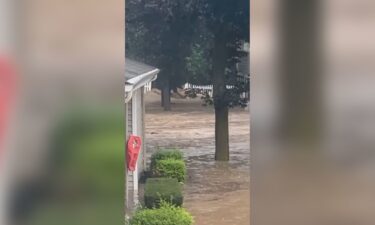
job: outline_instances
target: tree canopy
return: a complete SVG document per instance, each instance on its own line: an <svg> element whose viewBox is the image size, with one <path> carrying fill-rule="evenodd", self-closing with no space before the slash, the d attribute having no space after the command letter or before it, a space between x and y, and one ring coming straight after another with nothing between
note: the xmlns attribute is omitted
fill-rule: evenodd
<svg viewBox="0 0 375 225"><path fill-rule="evenodd" d="M191 50L190 45L197 21L198 15L196 0L146 0L128 0L126 4L126 33L126 50L129 57L157 66L161 71L158 79L156 83L158 87L166 92L169 96L170 90L180 86L185 83L187 79L186 64L185 58L190 55ZM167 96L167 100L171 97Z"/></svg>
<svg viewBox="0 0 375 225"><path fill-rule="evenodd" d="M213 84L213 96L205 95L205 101L214 105L215 111L215 128L216 150L215 159L220 160L229 160L228 125L228 108L236 106L246 106L248 99L241 94L249 90L249 72L239 70L239 64L249 52L244 49L244 44L249 41L249 0L128 0L126 4L127 15L126 22L126 48L128 56L156 66L161 69L157 83L158 87L162 90L162 104L166 109L170 109L170 90L180 86L187 81L197 84Z"/></svg>
<svg viewBox="0 0 375 225"><path fill-rule="evenodd" d="M202 57L202 59L207 58L206 63L200 63L199 66L193 66L190 68L197 68L201 67L210 70L208 78L212 82L213 88L213 96L211 101L210 96L206 95L206 100L213 103L215 110L215 160L225 161L229 160L229 145L228 108L234 106L239 105L243 106L247 104L247 99L243 99L240 94L249 89L249 73L241 74L237 67L240 62L242 57L246 55L243 47L244 43L249 41L249 14L250 8L248 0L201 0L199 9L200 13L200 23L204 25L212 38L206 39L212 41L209 45L198 45L209 48L204 50L195 50L191 61L196 62L197 57L207 54L210 57Z"/></svg>

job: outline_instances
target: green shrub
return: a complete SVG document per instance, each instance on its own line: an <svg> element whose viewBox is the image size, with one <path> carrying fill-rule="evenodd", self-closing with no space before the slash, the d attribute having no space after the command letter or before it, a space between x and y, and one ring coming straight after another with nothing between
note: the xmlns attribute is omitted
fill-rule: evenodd
<svg viewBox="0 0 375 225"><path fill-rule="evenodd" d="M166 202L177 206L181 206L183 202L183 198L181 185L176 179L170 178L150 178L146 180L144 196L145 204L146 208L152 208L156 207L156 208L160 206L160 202Z"/></svg>
<svg viewBox="0 0 375 225"><path fill-rule="evenodd" d="M177 149L162 149L152 154L151 159L151 169L155 166L156 162L156 161L168 159L183 160L183 156L182 152Z"/></svg>
<svg viewBox="0 0 375 225"><path fill-rule="evenodd" d="M181 160L169 159L165 159L163 160L159 160L155 162L155 165L152 171L153 176L157 177L161 177L176 178L179 182L183 182L185 181L186 173L186 167L185 162Z"/></svg>
<svg viewBox="0 0 375 225"><path fill-rule="evenodd" d="M143 209L136 211L136 212L130 222L130 225L192 225L194 221L192 217L185 209L171 205L167 203L163 202L160 208L154 209Z"/></svg>

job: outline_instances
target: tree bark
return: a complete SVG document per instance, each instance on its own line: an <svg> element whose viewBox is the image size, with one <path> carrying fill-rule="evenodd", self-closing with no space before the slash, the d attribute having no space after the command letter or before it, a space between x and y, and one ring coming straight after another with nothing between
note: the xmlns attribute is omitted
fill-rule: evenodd
<svg viewBox="0 0 375 225"><path fill-rule="evenodd" d="M163 84L162 93L162 103L165 111L170 111L171 109L170 88L169 81L166 81L164 85Z"/></svg>
<svg viewBox="0 0 375 225"><path fill-rule="evenodd" d="M224 106L226 107L215 107L215 160L220 161L229 161L229 137L228 116L228 107Z"/></svg>
<svg viewBox="0 0 375 225"><path fill-rule="evenodd" d="M161 101L161 107L164 107L164 101L163 88L161 88L161 95L160 93Z"/></svg>
<svg viewBox="0 0 375 225"><path fill-rule="evenodd" d="M213 96L215 111L215 160L220 161L229 161L229 145L228 114L228 104L225 98L226 89L225 74L226 63L225 40L218 31L219 36L215 37L215 44L213 54L213 92Z"/></svg>

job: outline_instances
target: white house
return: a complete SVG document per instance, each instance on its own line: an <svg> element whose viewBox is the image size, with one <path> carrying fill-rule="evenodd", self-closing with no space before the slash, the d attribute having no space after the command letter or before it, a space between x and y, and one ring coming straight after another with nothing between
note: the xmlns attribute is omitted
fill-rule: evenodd
<svg viewBox="0 0 375 225"><path fill-rule="evenodd" d="M126 140L126 144L131 134L139 136L142 138L142 145L134 173L125 168L125 178L126 182L125 187L125 198L126 200L125 205L127 211L131 211L138 202L138 183L141 176L146 167L145 150L144 145L145 141L144 128L144 122L145 108L144 97L145 93L151 90L151 83L156 79L160 69L126 58L125 65L125 118Z"/></svg>

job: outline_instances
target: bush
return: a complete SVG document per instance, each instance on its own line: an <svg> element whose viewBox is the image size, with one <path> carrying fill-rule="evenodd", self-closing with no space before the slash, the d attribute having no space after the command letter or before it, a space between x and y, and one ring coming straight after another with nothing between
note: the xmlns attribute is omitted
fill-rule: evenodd
<svg viewBox="0 0 375 225"><path fill-rule="evenodd" d="M151 169L155 166L156 162L156 161L168 159L183 160L183 156L182 152L181 152L177 149L161 149L163 150L159 150L153 154L152 153L151 160Z"/></svg>
<svg viewBox="0 0 375 225"><path fill-rule="evenodd" d="M155 165L151 172L153 176L160 177L176 178L179 182L183 182L185 181L186 173L186 167L185 162L181 160L169 159L165 159L163 160L159 160L155 162Z"/></svg>
<svg viewBox="0 0 375 225"><path fill-rule="evenodd" d="M168 204L169 203L162 202L161 207L157 209L143 209L136 211L136 212L130 222L130 225L193 225L193 218L185 209Z"/></svg>
<svg viewBox="0 0 375 225"><path fill-rule="evenodd" d="M145 191L144 195L145 205L148 208L154 208L160 207L160 202L166 202L173 205L178 206L182 206L183 200L182 189L180 183L178 183L177 179L167 178L149 178L146 182L145 187Z"/></svg>

